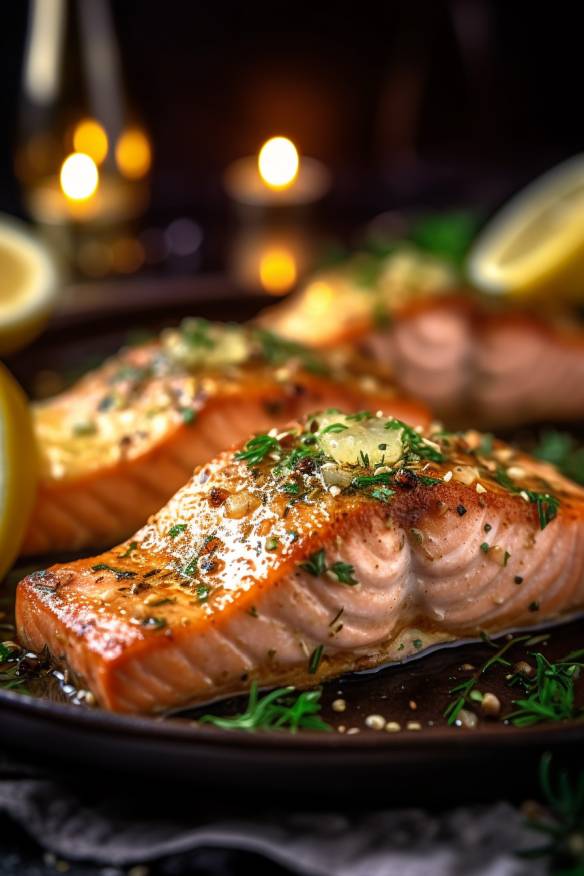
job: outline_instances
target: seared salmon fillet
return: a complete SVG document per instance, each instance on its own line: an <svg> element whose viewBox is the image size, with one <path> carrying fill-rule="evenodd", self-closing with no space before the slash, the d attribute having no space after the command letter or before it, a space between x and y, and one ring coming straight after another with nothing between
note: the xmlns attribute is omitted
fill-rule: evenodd
<svg viewBox="0 0 584 876"><path fill-rule="evenodd" d="M162 334L160 340L121 352L57 397L33 405L33 415L40 456L41 478L36 505L22 549L23 555L110 545L129 535L166 502L191 476L193 468L254 433L332 404L354 410L364 407L399 416L414 424L428 422L423 405L398 397L386 372L365 369L356 358L335 354L323 357L262 330L191 319Z"/></svg>
<svg viewBox="0 0 584 876"><path fill-rule="evenodd" d="M416 276L414 264L400 282L397 272L388 288L381 278L374 287L362 288L351 273L330 271L320 276L287 300L266 310L258 321L284 337L322 349L344 344L358 348L377 362L391 368L398 386L405 392L415 393L437 416L450 423L470 423L490 428L547 420L580 420L584 411L584 329L581 323L565 315L541 315L510 303L489 301L471 290L456 290L454 278L443 275L432 265L419 264Z"/></svg>
<svg viewBox="0 0 584 876"><path fill-rule="evenodd" d="M531 625L584 609L584 492L551 468L477 432L455 434L415 430L398 420L365 413L349 415L327 410L281 430L262 434L196 470L191 480L133 537L111 551L30 575L18 585L16 612L18 634L27 649L47 649L104 708L131 713L157 712L244 691L252 684L309 686L338 674L401 660L434 644Z"/></svg>

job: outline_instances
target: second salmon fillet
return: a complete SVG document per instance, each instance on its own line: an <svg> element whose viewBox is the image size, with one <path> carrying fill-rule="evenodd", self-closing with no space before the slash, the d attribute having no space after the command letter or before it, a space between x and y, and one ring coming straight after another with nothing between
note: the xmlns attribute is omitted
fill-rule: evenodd
<svg viewBox="0 0 584 876"><path fill-rule="evenodd" d="M132 538L109 552L34 574L20 582L17 593L17 629L23 644L37 652L45 648L94 694L100 706L123 712L157 712L248 690L253 680L262 686L288 684L306 687L338 674L401 660L434 644L531 625L584 609L584 491L545 465L477 433L418 432L399 420L365 412L349 415L330 410L282 429L263 433L198 469L188 484Z"/></svg>
<svg viewBox="0 0 584 876"><path fill-rule="evenodd" d="M178 328L165 331L159 340L123 351L59 396L32 406L40 457L41 479L35 508L21 553L36 554L111 545L133 532L189 479L193 468L254 433L332 404L349 409L380 409L415 424L427 422L426 408L420 404L398 397L385 371L365 372L358 358L334 354L322 356L259 329L189 318Z"/></svg>

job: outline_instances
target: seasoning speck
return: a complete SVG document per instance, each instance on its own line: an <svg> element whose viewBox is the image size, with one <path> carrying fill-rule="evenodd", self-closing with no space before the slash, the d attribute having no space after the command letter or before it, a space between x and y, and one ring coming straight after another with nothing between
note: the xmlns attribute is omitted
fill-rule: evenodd
<svg viewBox="0 0 584 876"><path fill-rule="evenodd" d="M366 726L376 731L383 730L385 726L386 722L385 718L378 714L371 714L366 717L365 722Z"/></svg>

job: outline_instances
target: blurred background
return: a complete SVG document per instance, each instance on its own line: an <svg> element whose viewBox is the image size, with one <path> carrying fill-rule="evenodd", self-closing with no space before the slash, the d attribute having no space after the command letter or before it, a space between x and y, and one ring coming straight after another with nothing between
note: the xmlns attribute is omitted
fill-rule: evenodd
<svg viewBox="0 0 584 876"><path fill-rule="evenodd" d="M226 191L225 169L242 156L253 156L269 137L282 134L293 140L301 156L316 157L329 176L317 208L304 206L302 221L311 220L332 240L351 244L363 225L381 212L417 206L477 208L484 215L535 174L582 148L584 123L579 108L581 38L574 4L559 1L552 6L494 0L394 0L337 7L303 2L287 5L135 0L35 0L4 5L0 56L2 137L0 141L0 210L35 221L54 236L74 275L93 278L111 275L174 274L226 268L242 226L258 228L258 210L247 220L237 196ZM69 153L93 150L102 190L78 201L66 197L66 217L56 199L64 194L58 176ZM108 138L109 157L103 159L98 132L75 146L75 124L96 120ZM114 157L122 135L130 131L127 173ZM63 224L74 231L75 249L62 238ZM245 286L257 282L241 269L234 278ZM306 266L301 257L288 279L295 281Z"/></svg>

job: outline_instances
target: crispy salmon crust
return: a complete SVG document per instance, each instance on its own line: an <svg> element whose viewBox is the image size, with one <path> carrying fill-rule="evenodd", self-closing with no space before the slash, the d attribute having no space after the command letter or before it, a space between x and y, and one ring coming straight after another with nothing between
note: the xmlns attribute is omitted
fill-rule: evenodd
<svg viewBox="0 0 584 876"><path fill-rule="evenodd" d="M385 370L372 371L356 357L334 356L323 358L258 330L191 320L183 327L154 342L121 352L57 397L34 405L32 410L40 455L41 478L35 507L21 551L25 555L105 546L125 538L161 507L191 476L193 469L252 434L328 406L380 409L414 424L429 422L425 406L397 394ZM182 356L175 356L173 345L183 343Z"/></svg>
<svg viewBox="0 0 584 876"><path fill-rule="evenodd" d="M54 567L23 579L17 590L17 629L23 643L37 652L46 647L106 708L123 712L158 712L247 690L254 679L261 685L289 684L306 687L337 674L399 660L437 643L531 625L572 613L584 607L584 492L551 468L499 444L486 456L476 432L419 443L393 466L365 465L332 467L337 483L330 486L331 463L319 448L318 418L229 453L198 469L188 484L129 541L97 557Z"/></svg>

